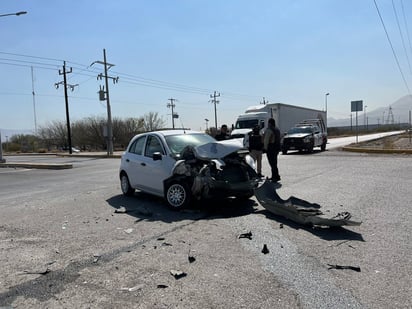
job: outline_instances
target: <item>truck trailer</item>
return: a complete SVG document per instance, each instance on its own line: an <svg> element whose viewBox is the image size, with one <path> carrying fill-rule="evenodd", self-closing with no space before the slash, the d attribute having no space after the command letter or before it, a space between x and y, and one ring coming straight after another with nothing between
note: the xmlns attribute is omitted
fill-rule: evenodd
<svg viewBox="0 0 412 309"><path fill-rule="evenodd" d="M305 120L310 119L318 119L325 124L326 124L326 112L324 111L312 109L304 107L290 105L282 103L269 103L264 105L252 106L246 109L245 113L238 116L231 134L231 138L243 138L257 125L260 127L263 133L268 124L268 120L273 117L276 122L276 125L279 129L282 136L291 128ZM326 131L326 125L324 130Z"/></svg>

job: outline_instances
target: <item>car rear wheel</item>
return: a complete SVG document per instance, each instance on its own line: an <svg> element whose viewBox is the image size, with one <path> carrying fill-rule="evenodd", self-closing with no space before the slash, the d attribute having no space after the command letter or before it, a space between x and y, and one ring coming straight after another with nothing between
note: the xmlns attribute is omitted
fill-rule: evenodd
<svg viewBox="0 0 412 309"><path fill-rule="evenodd" d="M174 182L170 184L165 192L165 198L169 206L170 207L175 210L184 208L188 206L190 202L191 198L191 193L188 185L184 182Z"/></svg>
<svg viewBox="0 0 412 309"><path fill-rule="evenodd" d="M129 179L125 173L122 173L120 177L121 187L122 193L127 196L129 196L133 195L135 191L130 185Z"/></svg>
<svg viewBox="0 0 412 309"><path fill-rule="evenodd" d="M285 155L287 154L288 150L289 149L283 148L282 150L282 154Z"/></svg>

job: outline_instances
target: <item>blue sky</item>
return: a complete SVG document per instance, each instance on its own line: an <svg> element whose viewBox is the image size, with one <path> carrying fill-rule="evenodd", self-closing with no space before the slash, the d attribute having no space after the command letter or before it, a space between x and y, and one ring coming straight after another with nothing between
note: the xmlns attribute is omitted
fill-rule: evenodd
<svg viewBox="0 0 412 309"><path fill-rule="evenodd" d="M209 126L214 126L214 108L209 96L216 90L221 94L217 108L218 125L235 123L236 117L249 106L259 104L264 98L270 102L279 102L318 109L325 109L325 93L331 93L328 97L328 117L349 118L351 100L363 100L370 110L387 106L409 93L412 88L412 72L408 59L412 64L412 1L406 0L376 0L403 73L404 81L387 39L373 0L258 0L254 1L234 0L146 0L100 1L1 0L0 14L27 11L27 15L0 17L0 48L0 129L34 129L34 118L38 127L53 121L66 119L63 87L56 89L54 84L63 80L59 73L65 60L72 71L68 76L68 83L78 85L73 92L69 91L69 108L71 121L93 116L107 116L105 104L98 100L99 85L104 84L95 77L104 70L98 63L90 67L91 62L103 60L103 49L107 49L107 61L116 65L109 70L109 76L120 76L117 84L109 83L112 117L139 117L150 112L158 112L171 127L171 109L167 108L169 98L175 98L175 112L180 116L178 123L194 129L205 129L205 118L209 119ZM33 104L31 66L34 71L35 104ZM401 30L400 32L392 5L396 8ZM402 33L406 49L402 46Z"/></svg>

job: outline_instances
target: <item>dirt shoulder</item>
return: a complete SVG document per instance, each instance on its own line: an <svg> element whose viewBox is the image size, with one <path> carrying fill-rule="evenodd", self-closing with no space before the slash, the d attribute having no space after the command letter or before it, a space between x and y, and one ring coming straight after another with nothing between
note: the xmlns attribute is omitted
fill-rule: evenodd
<svg viewBox="0 0 412 309"><path fill-rule="evenodd" d="M371 152L394 153L405 153L412 154L412 135L409 135L409 133L401 133L403 134L389 136L363 142L350 144L342 150L350 151Z"/></svg>

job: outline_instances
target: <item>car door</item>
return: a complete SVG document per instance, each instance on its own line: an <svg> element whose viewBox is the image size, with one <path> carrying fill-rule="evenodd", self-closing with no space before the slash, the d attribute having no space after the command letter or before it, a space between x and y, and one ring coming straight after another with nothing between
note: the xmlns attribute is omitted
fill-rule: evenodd
<svg viewBox="0 0 412 309"><path fill-rule="evenodd" d="M144 149L146 141L146 136L142 136L133 141L133 142L125 154L123 160L122 158L123 169L127 171L128 176L130 184L133 188L138 188L141 181L140 179L141 177L143 167L142 164L144 157Z"/></svg>
<svg viewBox="0 0 412 309"><path fill-rule="evenodd" d="M314 129L314 145L315 147L318 146L322 145L323 141L322 139L322 135L321 131L319 127L315 126Z"/></svg>
<svg viewBox="0 0 412 309"><path fill-rule="evenodd" d="M163 181L171 175L172 169L176 161L168 154L166 145L163 142L157 135L148 135L145 144L144 154L141 159L139 170L140 173L138 179L137 187L145 191L161 196L163 196ZM153 153L160 153L161 157L155 160L153 157Z"/></svg>

